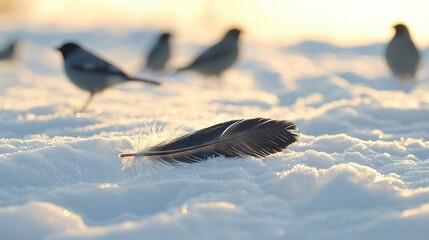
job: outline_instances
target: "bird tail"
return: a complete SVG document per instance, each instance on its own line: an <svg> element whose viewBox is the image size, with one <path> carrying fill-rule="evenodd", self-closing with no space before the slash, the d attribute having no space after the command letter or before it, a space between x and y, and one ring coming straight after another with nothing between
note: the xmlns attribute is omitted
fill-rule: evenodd
<svg viewBox="0 0 429 240"><path fill-rule="evenodd" d="M128 81L138 81L143 82L154 85L161 85L161 82L155 81L157 80L146 79L135 77L128 77Z"/></svg>
<svg viewBox="0 0 429 240"><path fill-rule="evenodd" d="M176 70L176 74L177 73L191 69L190 68L190 66L186 66L186 67L179 68Z"/></svg>

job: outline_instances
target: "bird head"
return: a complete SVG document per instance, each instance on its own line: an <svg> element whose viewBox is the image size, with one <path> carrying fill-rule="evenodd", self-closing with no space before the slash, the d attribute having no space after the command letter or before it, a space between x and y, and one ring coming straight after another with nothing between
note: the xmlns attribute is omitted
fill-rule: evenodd
<svg viewBox="0 0 429 240"><path fill-rule="evenodd" d="M158 42L165 42L163 43L167 42L167 44L169 40L172 35L168 32L166 32L162 33L159 37Z"/></svg>
<svg viewBox="0 0 429 240"><path fill-rule="evenodd" d="M15 40L11 42L9 46L10 49L14 49L18 44L18 40Z"/></svg>
<svg viewBox="0 0 429 240"><path fill-rule="evenodd" d="M77 44L72 42L68 42L64 44L61 47L57 48L56 49L61 52L64 57L70 56L69 55L77 50L81 49L81 47Z"/></svg>
<svg viewBox="0 0 429 240"><path fill-rule="evenodd" d="M160 39L167 40L171 37L171 34L167 32L161 34Z"/></svg>
<svg viewBox="0 0 429 240"><path fill-rule="evenodd" d="M404 25L405 24L400 23L398 24L397 24L393 26L396 32L396 35L409 34L408 28Z"/></svg>
<svg viewBox="0 0 429 240"><path fill-rule="evenodd" d="M231 37L235 39L238 39L241 32L242 32L241 30L237 28L232 28L234 29L230 29L226 34L226 37Z"/></svg>

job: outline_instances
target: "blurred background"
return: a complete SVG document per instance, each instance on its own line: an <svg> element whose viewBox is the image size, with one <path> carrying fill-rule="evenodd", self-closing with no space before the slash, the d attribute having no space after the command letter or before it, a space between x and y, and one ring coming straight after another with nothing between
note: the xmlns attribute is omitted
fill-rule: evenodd
<svg viewBox="0 0 429 240"><path fill-rule="evenodd" d="M37 0L0 0L1 31L9 31L15 28L60 28L64 31L86 30L90 28L107 28L113 31L120 31L147 27L157 29L171 30L192 37L191 33L196 30L207 34L219 33L232 26L237 26L246 30L246 37L260 41L268 41L274 43L292 43L305 39L317 39L345 45L361 44L384 41L392 36L393 32L392 25L398 22L403 22L410 26L412 34L418 45L425 46L429 41L429 14L429 2L420 0L326 0L322 1L312 0L187 0Z"/></svg>

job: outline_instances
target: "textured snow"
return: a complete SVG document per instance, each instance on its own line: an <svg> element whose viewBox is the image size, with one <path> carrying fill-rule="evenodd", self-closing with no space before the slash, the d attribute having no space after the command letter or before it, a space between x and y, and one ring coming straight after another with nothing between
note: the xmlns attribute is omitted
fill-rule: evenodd
<svg viewBox="0 0 429 240"><path fill-rule="evenodd" d="M15 35L21 38L18 62L0 62L0 239L299 239L429 239L429 88L428 49L424 51L422 67L415 88L401 84L392 79L383 59L384 43L377 43L363 46L345 47L314 41L307 41L289 46L277 46L244 39L240 62L223 76L220 82L192 73L162 73L138 72L142 57L157 37L154 30L118 32L99 30L81 32L39 31L22 30L2 35ZM124 171L117 156L121 151L144 147L195 130L228 120L252 117L262 117L291 120L299 125L300 140L281 153L261 159L249 157L230 159L219 157L200 163L177 168L148 169L143 165ZM51 49L67 40L76 40L131 73L158 78L165 84L158 88L135 83L121 85L99 94L86 112L76 113L88 94L74 87L63 74L61 56ZM177 36L173 41L174 57L170 63L172 69L188 62L209 42L187 42Z"/></svg>

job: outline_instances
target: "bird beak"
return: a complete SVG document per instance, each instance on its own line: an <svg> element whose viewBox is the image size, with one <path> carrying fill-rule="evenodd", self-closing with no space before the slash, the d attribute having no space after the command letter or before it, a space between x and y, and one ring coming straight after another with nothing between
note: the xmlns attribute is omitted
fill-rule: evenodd
<svg viewBox="0 0 429 240"><path fill-rule="evenodd" d="M62 45L52 48L57 51L60 51L60 53L62 49Z"/></svg>

